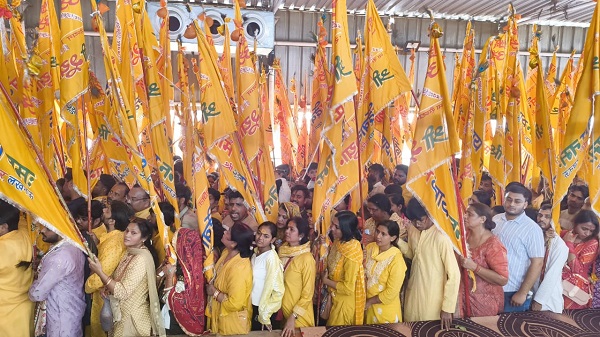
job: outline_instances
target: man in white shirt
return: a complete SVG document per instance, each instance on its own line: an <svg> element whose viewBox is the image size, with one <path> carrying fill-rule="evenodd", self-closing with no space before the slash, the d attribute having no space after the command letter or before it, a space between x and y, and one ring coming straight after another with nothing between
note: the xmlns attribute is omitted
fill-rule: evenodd
<svg viewBox="0 0 600 337"><path fill-rule="evenodd" d="M508 283L503 287L505 296L504 312L519 312L528 310L531 304L532 294L531 290L538 279L542 269L544 254L544 237L541 228L525 214L525 209L528 205L531 198L531 192L523 185L519 183L510 183L506 189L504 205L505 213L498 214L493 219L497 226L493 231L507 249L509 273Z"/></svg>
<svg viewBox="0 0 600 337"><path fill-rule="evenodd" d="M564 305L562 290L562 271L568 257L569 250L565 243L555 231L552 221L552 208L550 203L543 203L540 208L537 218L538 224L544 233L545 243L545 255L544 259L545 263L543 267L540 279L534 286L534 296L531 309L535 311L551 311L557 313L562 313Z"/></svg>
<svg viewBox="0 0 600 337"><path fill-rule="evenodd" d="M291 197L291 190L287 178L289 174L289 169L290 171L289 165L285 164L277 166L275 171L276 177L276 181L278 196L278 200L280 203L285 202L289 202Z"/></svg>

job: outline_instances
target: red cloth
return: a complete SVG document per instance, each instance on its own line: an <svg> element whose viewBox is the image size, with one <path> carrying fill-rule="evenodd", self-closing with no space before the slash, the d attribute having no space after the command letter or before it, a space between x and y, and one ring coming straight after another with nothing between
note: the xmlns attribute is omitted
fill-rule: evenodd
<svg viewBox="0 0 600 337"><path fill-rule="evenodd" d="M171 289L168 298L170 308L174 316L181 327L187 334L198 335L204 333L205 323L205 303L203 265L203 245L199 231L183 228L179 228L178 233L176 251L177 252L179 267L182 271L185 285L185 290L179 293L177 293L175 288Z"/></svg>
<svg viewBox="0 0 600 337"><path fill-rule="evenodd" d="M566 242L570 252L571 253L576 255L575 259L565 265L562 274L563 280L566 280L575 285L589 294L591 294L593 287L592 288L589 281L592 271L592 267L596 259L598 251L598 240L594 238L590 239L590 240L577 243ZM579 305L564 295L564 309L583 309L591 307L591 300L585 305ZM561 237L563 237L568 231L561 231Z"/></svg>
<svg viewBox="0 0 600 337"><path fill-rule="evenodd" d="M470 279L467 287L468 294L470 297L471 317L494 316L502 312L504 307L504 294L502 286L491 284L475 274L476 284L476 291L472 293L472 280ZM496 236L490 236L485 242L475 249L471 249L471 259L483 268L490 269L502 276L508 277L508 269L507 250L501 242ZM465 302L464 284L462 281L459 298L461 317L466 315Z"/></svg>

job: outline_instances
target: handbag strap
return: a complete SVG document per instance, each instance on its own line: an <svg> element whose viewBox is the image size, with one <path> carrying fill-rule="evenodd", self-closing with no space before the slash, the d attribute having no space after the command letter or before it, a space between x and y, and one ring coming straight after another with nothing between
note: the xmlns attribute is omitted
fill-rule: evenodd
<svg viewBox="0 0 600 337"><path fill-rule="evenodd" d="M283 269L284 271L285 273L285 271L291 262L294 256L290 256L292 257L289 257L285 264Z"/></svg>

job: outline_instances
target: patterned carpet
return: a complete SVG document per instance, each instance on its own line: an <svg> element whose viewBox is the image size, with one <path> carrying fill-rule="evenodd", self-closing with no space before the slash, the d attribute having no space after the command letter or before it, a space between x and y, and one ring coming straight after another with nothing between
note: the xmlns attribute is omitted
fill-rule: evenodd
<svg viewBox="0 0 600 337"><path fill-rule="evenodd" d="M348 337L352 336L371 337L425 337L429 336L442 337L473 337L477 336L494 337L519 336L536 337L559 337L563 336L584 337L600 337L600 310L590 310L567 311L563 314L526 312L522 313L503 314L499 316L477 318L465 320L454 320L452 328L448 331L440 331L439 321L434 321L381 325L359 326L349 326L328 328L320 327L302 329L302 337Z"/></svg>
<svg viewBox="0 0 600 337"><path fill-rule="evenodd" d="M532 312L504 314L498 316L482 317L465 320L455 319L451 329L447 331L440 331L440 321L430 321L381 325L347 326L327 328L323 327L303 328L295 337L509 337L523 336L528 337L600 337L600 309L567 311L563 314ZM245 336L256 337L280 337L280 331L276 330L272 332L252 332ZM182 335L176 337L187 337Z"/></svg>

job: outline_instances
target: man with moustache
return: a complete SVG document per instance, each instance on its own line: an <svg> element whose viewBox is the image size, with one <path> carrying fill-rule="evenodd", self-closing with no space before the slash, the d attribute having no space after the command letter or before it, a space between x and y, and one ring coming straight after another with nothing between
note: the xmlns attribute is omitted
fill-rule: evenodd
<svg viewBox="0 0 600 337"><path fill-rule="evenodd" d="M127 197L130 190L127 184L123 182L118 182L111 188L108 194L107 199L109 205L113 200L114 200L126 203L127 201Z"/></svg>
<svg viewBox="0 0 600 337"><path fill-rule="evenodd" d="M544 236L541 228L526 215L525 211L531 199L531 192L523 185L515 181L507 185L504 202L505 213L501 213L494 216L493 220L497 225L493 232L507 249L509 272L508 283L503 287L505 297L504 312L519 312L529 310L532 298L532 289L541 272L544 258Z"/></svg>
<svg viewBox="0 0 600 337"><path fill-rule="evenodd" d="M537 222L544 233L545 251L544 261L545 261L539 281L534 286L534 295L531 309L535 311L551 311L557 313L563 313L564 302L562 292L562 270L568 258L569 250L565 243L562 239L555 231L552 220L552 207L550 203L542 203L537 215Z"/></svg>
<svg viewBox="0 0 600 337"><path fill-rule="evenodd" d="M52 245L41 261L38 271L37 279L33 283L29 291L29 298L46 308L45 318L38 314L38 318L45 326L46 337L79 337L83 336L82 320L86 306L83 290L85 255L80 249L62 239L59 235L53 232L46 227L41 226L40 233L44 241ZM36 331L36 336L45 331Z"/></svg>
<svg viewBox="0 0 600 337"><path fill-rule="evenodd" d="M239 191L232 191L229 195L229 205L228 203L229 210L229 214L222 220L222 225L230 229L234 223L239 221L250 227L255 233L258 228L258 224L254 217L249 213L245 203L244 197L242 195Z"/></svg>

